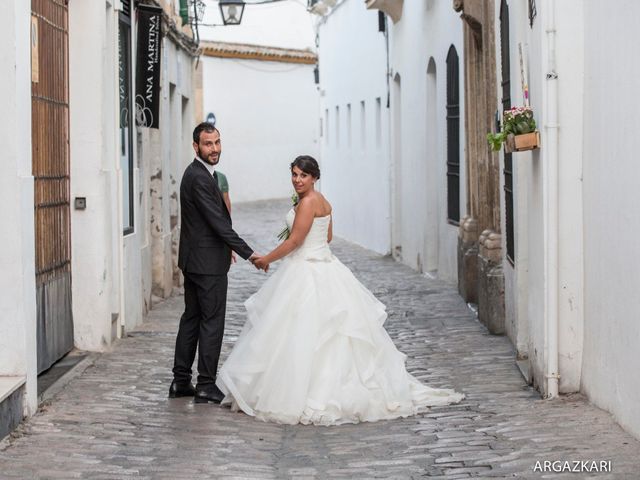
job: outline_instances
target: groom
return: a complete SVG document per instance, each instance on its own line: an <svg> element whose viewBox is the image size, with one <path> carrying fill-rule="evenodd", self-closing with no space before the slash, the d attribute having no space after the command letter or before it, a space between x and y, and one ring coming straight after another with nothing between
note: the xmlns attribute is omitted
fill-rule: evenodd
<svg viewBox="0 0 640 480"><path fill-rule="evenodd" d="M197 156L184 172L180 187L181 227L178 265L184 276L185 310L181 318L176 343L173 373L174 378L169 391L169 398L193 396L196 403L220 403L224 395L215 385L217 368L223 337L225 317L227 288L227 273L230 267L232 251L253 262L258 257L233 229L230 215L218 185L215 167L219 161L221 153L220 133L212 124L204 122L196 126L193 133L193 146ZM191 383L192 365L198 345L198 374L196 388Z"/></svg>

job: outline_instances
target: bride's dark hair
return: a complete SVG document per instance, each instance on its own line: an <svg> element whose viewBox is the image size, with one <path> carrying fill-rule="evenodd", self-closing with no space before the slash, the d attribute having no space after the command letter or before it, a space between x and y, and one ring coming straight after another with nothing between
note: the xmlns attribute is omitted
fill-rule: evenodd
<svg viewBox="0 0 640 480"><path fill-rule="evenodd" d="M295 167L297 167L305 173L306 173L317 179L321 178L320 177L320 169L317 161L312 157L308 155L302 155L297 157L290 165L291 170Z"/></svg>

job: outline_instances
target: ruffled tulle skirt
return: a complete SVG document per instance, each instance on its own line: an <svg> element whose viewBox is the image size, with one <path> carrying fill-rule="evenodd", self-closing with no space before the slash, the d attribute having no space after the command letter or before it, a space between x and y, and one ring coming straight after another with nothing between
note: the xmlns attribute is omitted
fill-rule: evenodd
<svg viewBox="0 0 640 480"><path fill-rule="evenodd" d="M217 386L227 395L223 402L261 420L287 424L335 425L411 416L423 407L460 402L464 396L449 389L434 389L422 384L405 370L405 354L399 352L383 326L387 316L384 305L354 277L350 270L332 255L311 259L292 255L284 260L279 269L269 277L261 289L245 302L248 319L230 355L218 374Z"/></svg>

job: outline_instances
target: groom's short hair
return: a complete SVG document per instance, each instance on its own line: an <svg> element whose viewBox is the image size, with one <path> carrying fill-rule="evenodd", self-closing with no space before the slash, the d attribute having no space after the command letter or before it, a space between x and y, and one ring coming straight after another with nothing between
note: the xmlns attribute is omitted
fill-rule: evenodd
<svg viewBox="0 0 640 480"><path fill-rule="evenodd" d="M212 124L208 122L202 122L196 126L193 132L193 139L194 143L199 144L200 136L203 131L207 133L212 133L217 131L220 136L219 130Z"/></svg>

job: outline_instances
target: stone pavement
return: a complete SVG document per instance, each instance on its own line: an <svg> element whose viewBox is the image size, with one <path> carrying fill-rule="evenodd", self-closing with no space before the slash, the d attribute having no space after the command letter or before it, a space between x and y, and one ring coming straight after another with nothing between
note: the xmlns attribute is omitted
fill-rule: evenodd
<svg viewBox="0 0 640 480"><path fill-rule="evenodd" d="M0 445L0 478L86 479L297 478L513 478L640 478L640 443L619 428L609 414L591 405L579 394L546 401L525 384L514 363L514 353L507 338L488 335L457 294L455 286L424 277L387 258L338 239L332 245L334 252L388 307L390 316L386 327L399 348L408 355L408 370L428 384L463 391L468 397L459 405L433 408L429 412L407 419L335 427L285 426L265 423L214 405L195 405L188 399L168 399L175 334L184 299L178 295L156 306L145 323L101 356ZM289 204L285 201L233 206L236 229L261 252L273 246ZM223 357L228 354L244 322L243 300L260 287L266 276L243 261L231 272L226 336ZM537 460L610 460L613 473L543 473L533 471Z"/></svg>

